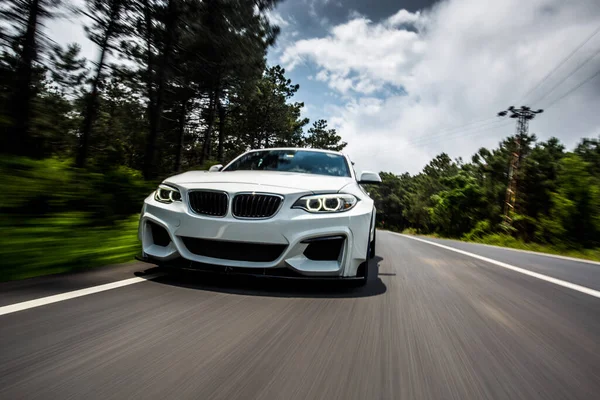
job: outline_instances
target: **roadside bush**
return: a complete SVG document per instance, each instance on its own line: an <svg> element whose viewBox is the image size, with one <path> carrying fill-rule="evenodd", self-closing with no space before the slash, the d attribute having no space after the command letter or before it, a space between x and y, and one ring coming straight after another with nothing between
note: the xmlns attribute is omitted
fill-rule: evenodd
<svg viewBox="0 0 600 400"><path fill-rule="evenodd" d="M12 157L0 159L0 177L3 182L6 194L11 195L0 196L0 214L9 218L18 216L19 220L28 216L39 216L78 211L85 212L91 221L106 223L113 222L138 212L144 199L156 186L157 182L145 182L139 172L125 167L113 168L103 173L73 168L70 160L49 159L39 160Z"/></svg>
<svg viewBox="0 0 600 400"><path fill-rule="evenodd" d="M0 281L19 279L89 268L134 260L134 255L140 251L137 236L138 215L133 215L116 222L111 226L90 226L89 214L78 212L69 212L37 218L30 218L20 221L19 226L10 225L3 219L0 228Z"/></svg>
<svg viewBox="0 0 600 400"><path fill-rule="evenodd" d="M40 160L14 157L0 158L0 173L6 194L0 198L0 280L18 279L133 260L134 255L140 250L137 235L137 225L140 211L144 198L155 189L158 182L145 182L139 172L125 167L111 168L101 172L96 169L83 170L74 168L71 161L54 158Z"/></svg>
<svg viewBox="0 0 600 400"><path fill-rule="evenodd" d="M472 241L482 237L491 233L491 224L487 219L482 221L478 221L476 225L471 231L464 235L462 239L465 240Z"/></svg>

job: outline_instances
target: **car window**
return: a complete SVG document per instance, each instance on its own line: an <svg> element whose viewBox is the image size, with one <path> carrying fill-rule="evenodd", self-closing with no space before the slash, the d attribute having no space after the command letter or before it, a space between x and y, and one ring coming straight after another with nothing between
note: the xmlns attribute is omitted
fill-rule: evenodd
<svg viewBox="0 0 600 400"><path fill-rule="evenodd" d="M322 152L299 150L267 150L263 151L250 152L237 159L222 171L250 170L273 171L280 171L312 174L334 176L347 177L351 176L345 157L335 154Z"/></svg>

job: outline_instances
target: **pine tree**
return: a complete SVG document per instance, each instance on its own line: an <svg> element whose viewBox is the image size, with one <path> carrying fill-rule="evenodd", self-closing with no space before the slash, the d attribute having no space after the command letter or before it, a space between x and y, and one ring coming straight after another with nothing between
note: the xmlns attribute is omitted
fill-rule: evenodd
<svg viewBox="0 0 600 400"><path fill-rule="evenodd" d="M321 119L314 122L312 127L308 131L308 136L306 139L306 143L308 147L322 149L340 151L346 147L347 143L342 141L340 136L337 133L335 129L327 129L327 122Z"/></svg>

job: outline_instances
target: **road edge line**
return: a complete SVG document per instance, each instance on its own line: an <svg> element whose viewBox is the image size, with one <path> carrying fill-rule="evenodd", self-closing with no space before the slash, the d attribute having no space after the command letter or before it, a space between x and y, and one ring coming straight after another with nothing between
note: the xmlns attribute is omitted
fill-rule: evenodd
<svg viewBox="0 0 600 400"><path fill-rule="evenodd" d="M531 250L519 249L514 248L488 244L475 242L465 241L458 241L458 242L499 249L528 254L548 257L577 262L585 263L593 265L599 265L600 267L600 262L592 260L574 257L536 251ZM453 239L449 239L439 238L439 240L444 240L453 241Z"/></svg>
<svg viewBox="0 0 600 400"><path fill-rule="evenodd" d="M5 315L62 301L97 293L147 281L163 275L161 274L148 275L148 276L132 278L91 287L58 294L35 299L0 307L0 316Z"/></svg>
<svg viewBox="0 0 600 400"><path fill-rule="evenodd" d="M526 275L560 286L568 288L600 299L600 291L558 279L509 264L479 255L455 248L412 236L393 232L389 232L395 235L422 242L464 255L483 261Z"/></svg>

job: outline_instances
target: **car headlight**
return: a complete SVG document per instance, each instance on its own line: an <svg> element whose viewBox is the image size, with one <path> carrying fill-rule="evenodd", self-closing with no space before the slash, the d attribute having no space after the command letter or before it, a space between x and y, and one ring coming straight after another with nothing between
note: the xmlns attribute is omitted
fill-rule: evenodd
<svg viewBox="0 0 600 400"><path fill-rule="evenodd" d="M302 209L311 213L333 213L347 211L353 208L357 204L358 200L354 195L348 194L328 194L324 195L313 195L305 196L297 200L291 208Z"/></svg>
<svg viewBox="0 0 600 400"><path fill-rule="evenodd" d="M156 191L154 197L156 201L169 204L175 201L181 201L181 194L178 189L167 185L161 184Z"/></svg>

